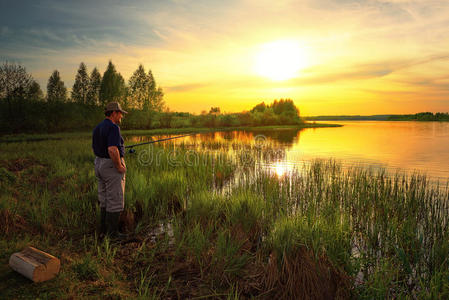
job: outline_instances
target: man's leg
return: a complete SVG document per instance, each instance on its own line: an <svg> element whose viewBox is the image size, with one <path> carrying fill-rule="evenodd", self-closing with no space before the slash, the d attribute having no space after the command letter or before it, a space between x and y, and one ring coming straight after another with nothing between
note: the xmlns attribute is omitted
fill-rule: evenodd
<svg viewBox="0 0 449 300"><path fill-rule="evenodd" d="M106 167L104 170L107 175L106 178L106 221L108 229L108 233L114 236L120 236L118 228L119 219L120 215L124 208L125 174L119 173L113 165L112 161L109 161L111 167Z"/></svg>
<svg viewBox="0 0 449 300"><path fill-rule="evenodd" d="M106 224L106 183L100 175L101 161L101 159L97 158L95 160L95 174L97 178L98 184L98 198L100 206L101 213L100 218L100 234L106 234L107 229Z"/></svg>

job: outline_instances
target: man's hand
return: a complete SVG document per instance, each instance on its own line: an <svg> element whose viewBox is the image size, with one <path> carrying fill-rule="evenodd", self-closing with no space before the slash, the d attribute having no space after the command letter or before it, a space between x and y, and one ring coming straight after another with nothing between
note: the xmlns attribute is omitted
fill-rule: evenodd
<svg viewBox="0 0 449 300"><path fill-rule="evenodd" d="M117 167L118 172L121 173L126 173L126 167L122 165L121 166L120 165L118 169Z"/></svg>
<svg viewBox="0 0 449 300"><path fill-rule="evenodd" d="M126 171L126 166L120 157L120 155L117 147L115 146L110 146L109 145L108 150L109 155L113 162L115 167L119 173L125 173Z"/></svg>

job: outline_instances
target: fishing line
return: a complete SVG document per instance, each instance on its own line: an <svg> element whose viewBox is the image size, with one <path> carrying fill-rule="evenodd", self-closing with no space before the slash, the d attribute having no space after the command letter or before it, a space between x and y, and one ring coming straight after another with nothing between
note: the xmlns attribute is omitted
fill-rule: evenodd
<svg viewBox="0 0 449 300"><path fill-rule="evenodd" d="M191 133L189 134L182 135L166 138L157 140L146 142L136 144L132 145L125 146L125 148L129 149L128 152L129 153L136 153L136 150L132 148L139 146L160 142L184 137L191 136L198 134L199 133Z"/></svg>

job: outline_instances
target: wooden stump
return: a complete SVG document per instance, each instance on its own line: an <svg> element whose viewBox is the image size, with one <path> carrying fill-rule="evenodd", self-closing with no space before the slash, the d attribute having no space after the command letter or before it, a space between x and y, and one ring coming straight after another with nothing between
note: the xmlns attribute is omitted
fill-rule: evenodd
<svg viewBox="0 0 449 300"><path fill-rule="evenodd" d="M58 274L60 267L60 260L57 258L49 254L32 247L26 247L23 251L12 254L10 258L9 263L10 267L19 273L35 282L40 282L48 280L54 278Z"/></svg>

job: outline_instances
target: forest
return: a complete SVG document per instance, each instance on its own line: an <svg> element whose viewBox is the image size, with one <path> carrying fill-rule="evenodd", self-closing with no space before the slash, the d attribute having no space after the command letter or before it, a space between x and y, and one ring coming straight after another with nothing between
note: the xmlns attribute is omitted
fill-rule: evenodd
<svg viewBox="0 0 449 300"><path fill-rule="evenodd" d="M255 106L251 110L235 113L222 112L220 108L211 103L209 111L204 110L199 114L171 111L164 101L164 91L157 85L151 70L146 72L143 65L139 65L127 82L117 70L111 60L102 76L96 67L89 74L86 65L81 61L72 89L69 93L57 69L49 77L45 94L36 80L26 70L22 65L5 62L0 67L0 134L29 133L47 133L73 131L83 131L93 128L104 116L104 108L107 102L118 101L129 113L120 126L125 129L189 128L211 128L278 125L298 125L302 123L299 110L291 99L283 99L275 100L270 104L261 103Z"/></svg>

